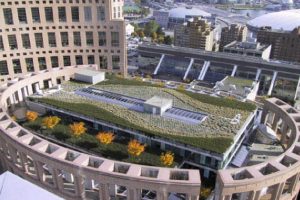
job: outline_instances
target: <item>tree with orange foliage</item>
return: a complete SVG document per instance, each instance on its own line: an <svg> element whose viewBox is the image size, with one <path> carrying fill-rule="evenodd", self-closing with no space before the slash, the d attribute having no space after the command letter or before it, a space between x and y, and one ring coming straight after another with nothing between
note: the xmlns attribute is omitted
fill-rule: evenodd
<svg viewBox="0 0 300 200"><path fill-rule="evenodd" d="M53 129L61 120L59 117L55 116L47 116L49 117L45 117L42 122L42 125L49 129Z"/></svg>
<svg viewBox="0 0 300 200"><path fill-rule="evenodd" d="M86 125L82 122L78 122L80 123L73 122L75 123L69 125L70 130L73 136L78 137L79 137L85 133L87 129L85 126Z"/></svg>
<svg viewBox="0 0 300 200"><path fill-rule="evenodd" d="M161 163L165 166L171 166L173 164L174 160L174 153L173 153L169 151L165 152L167 153L162 153L160 157L160 159Z"/></svg>
<svg viewBox="0 0 300 200"><path fill-rule="evenodd" d="M135 157L137 157L143 152L144 152L146 146L144 143L144 145L140 143L137 140L133 139L135 140L131 140L128 144L128 149L127 149L129 154Z"/></svg>
<svg viewBox="0 0 300 200"><path fill-rule="evenodd" d="M38 113L33 111L27 111L26 113L26 117L28 121L32 122L36 120L38 116Z"/></svg>
<svg viewBox="0 0 300 200"><path fill-rule="evenodd" d="M96 137L99 142L105 145L109 145L108 144L112 143L115 138L115 135L111 132L99 132Z"/></svg>

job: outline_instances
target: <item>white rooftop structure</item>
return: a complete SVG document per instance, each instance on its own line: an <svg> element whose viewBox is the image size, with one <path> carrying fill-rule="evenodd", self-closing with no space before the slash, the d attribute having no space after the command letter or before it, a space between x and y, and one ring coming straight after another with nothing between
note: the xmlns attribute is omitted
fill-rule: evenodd
<svg viewBox="0 0 300 200"><path fill-rule="evenodd" d="M3 200L56 200L63 200L63 199L39 187L33 184L28 181L23 179L16 175L12 174L12 173L7 171L1 175L0 176L0 189L1 187L0 195L0 199Z"/></svg>
<svg viewBox="0 0 300 200"><path fill-rule="evenodd" d="M89 70L85 69L75 73L75 80L76 80L89 83L94 84L98 83L104 80L105 80L105 72L96 71L94 70Z"/></svg>
<svg viewBox="0 0 300 200"><path fill-rule="evenodd" d="M158 114L162 115L166 110L171 108L173 103L173 100L157 96L153 96L153 97L144 102L144 111L150 113L154 114Z"/></svg>
<svg viewBox="0 0 300 200"><path fill-rule="evenodd" d="M295 28L299 26L300 26L300 9L292 9L294 10L289 10L271 13L266 14L258 17L248 22L247 25L257 28L263 27L265 26L269 26L276 30L291 31Z"/></svg>
<svg viewBox="0 0 300 200"><path fill-rule="evenodd" d="M211 15L211 14L204 11L200 9L192 7L176 7L178 8L171 9L169 13L169 17L174 18L186 18L186 16L197 16L210 17Z"/></svg>

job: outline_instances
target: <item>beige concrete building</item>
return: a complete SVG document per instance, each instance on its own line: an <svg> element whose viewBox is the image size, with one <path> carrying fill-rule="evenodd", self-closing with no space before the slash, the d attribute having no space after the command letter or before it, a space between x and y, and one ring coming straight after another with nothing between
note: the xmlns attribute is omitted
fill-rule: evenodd
<svg viewBox="0 0 300 200"><path fill-rule="evenodd" d="M121 0L70 0L22 1L20 0L16 1L0 0L0 76L1 81L5 81L10 78L17 77L23 74L54 68L74 65L91 64L97 64L100 70L118 72L126 74L127 63L124 38L125 36L125 25L122 14L122 7L124 2Z"/></svg>
<svg viewBox="0 0 300 200"><path fill-rule="evenodd" d="M59 68L35 74L23 75L0 86L0 169L8 170L37 185L68 200L94 200L125 199L131 200L152 199L163 200L167 200L171 194L180 194L187 200L198 200L201 182L200 177L200 172L196 170L147 166L121 162L87 154L70 149L48 141L25 129L12 119L8 113L8 108L14 104L22 102L38 88L42 88L46 81L49 85L56 86L59 80L67 80L74 78L74 74L85 69L90 69L89 65L87 66L72 66L65 68Z"/></svg>
<svg viewBox="0 0 300 200"><path fill-rule="evenodd" d="M271 56L272 59L282 60L286 61L295 62L300 62L300 27L296 28L292 31L273 30L269 27L263 27L258 31L257 36L257 41L264 44L268 44L272 45Z"/></svg>
<svg viewBox="0 0 300 200"><path fill-rule="evenodd" d="M179 25L175 26L174 33L174 45L177 46L192 48L200 49L208 51L212 51L214 43L213 42L213 28L209 22L205 19L203 19L200 17L196 17L181 25Z"/></svg>
<svg viewBox="0 0 300 200"><path fill-rule="evenodd" d="M226 27L222 28L221 35L219 51L223 51L224 46L225 46L230 43L234 41L242 42L246 41L247 34L248 30L246 26L241 25L237 24L231 24L230 27Z"/></svg>

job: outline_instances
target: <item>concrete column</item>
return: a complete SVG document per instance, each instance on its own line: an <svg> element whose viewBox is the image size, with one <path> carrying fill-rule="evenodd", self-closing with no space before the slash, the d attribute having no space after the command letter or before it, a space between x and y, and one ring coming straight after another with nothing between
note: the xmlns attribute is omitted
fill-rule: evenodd
<svg viewBox="0 0 300 200"><path fill-rule="evenodd" d="M26 86L28 93L28 95L32 95L33 94L32 85L31 84L27 86Z"/></svg>
<svg viewBox="0 0 300 200"><path fill-rule="evenodd" d="M281 143L284 144L286 143L286 139L288 128L285 122L283 120L282 125L280 130L281 134Z"/></svg>
<svg viewBox="0 0 300 200"><path fill-rule="evenodd" d="M262 191L251 191L249 195L248 200L259 200L261 192Z"/></svg>
<svg viewBox="0 0 300 200"><path fill-rule="evenodd" d="M35 170L36 172L37 178L41 181L39 182L44 183L43 176L43 171L44 171L42 163L41 163L37 161L33 161Z"/></svg>
<svg viewBox="0 0 300 200"><path fill-rule="evenodd" d="M80 197L81 199L85 199L85 189L84 178L82 176L78 175L76 176L75 177L75 190L76 196Z"/></svg>
<svg viewBox="0 0 300 200"><path fill-rule="evenodd" d="M231 75L231 77L234 77L236 73L238 66L236 65L234 65Z"/></svg>
<svg viewBox="0 0 300 200"><path fill-rule="evenodd" d="M53 87L57 85L57 81L56 77L54 78L52 78L51 81L51 86ZM50 88L50 85L49 86Z"/></svg>
<svg viewBox="0 0 300 200"><path fill-rule="evenodd" d="M24 171L26 174L28 171L28 165L26 157L26 154L25 154L21 152L20 154L21 164Z"/></svg>
<svg viewBox="0 0 300 200"><path fill-rule="evenodd" d="M281 183L277 184L277 185L274 190L273 190L271 199L274 200L279 200L281 196L285 183Z"/></svg>
<svg viewBox="0 0 300 200"><path fill-rule="evenodd" d="M14 94L13 94L9 97L11 105L16 104L15 97L14 99Z"/></svg>
<svg viewBox="0 0 300 200"><path fill-rule="evenodd" d="M140 200L142 198L141 193L141 189L131 188L127 187L127 199L134 200Z"/></svg>
<svg viewBox="0 0 300 200"><path fill-rule="evenodd" d="M261 69L257 69L256 78L255 76L255 81L258 81L259 78L261 73Z"/></svg>
<svg viewBox="0 0 300 200"><path fill-rule="evenodd" d="M53 168L53 172L52 172L53 174L53 178L54 184L59 191L63 192L64 188L62 177L62 173L59 173L61 172L57 169Z"/></svg>
<svg viewBox="0 0 300 200"><path fill-rule="evenodd" d="M198 200L199 198L199 196L196 196L192 194L186 194L186 200Z"/></svg>
<svg viewBox="0 0 300 200"><path fill-rule="evenodd" d="M110 198L109 195L109 188L107 183L100 183L99 186L99 196L101 200L105 200Z"/></svg>
<svg viewBox="0 0 300 200"><path fill-rule="evenodd" d="M295 191L300 175L299 173L293 177L291 183L291 185L289 189L289 193L293 193Z"/></svg>
<svg viewBox="0 0 300 200"><path fill-rule="evenodd" d="M19 101L19 102L23 101L23 95L21 90L18 90L17 93Z"/></svg>
<svg viewBox="0 0 300 200"><path fill-rule="evenodd" d="M24 98L28 96L28 94L27 87L23 87L22 90L23 90Z"/></svg>
<svg viewBox="0 0 300 200"><path fill-rule="evenodd" d="M278 123L280 119L279 115L277 115L274 113L275 116L272 124L272 128L275 132L276 134L278 127Z"/></svg>
<svg viewBox="0 0 300 200"><path fill-rule="evenodd" d="M12 162L17 163L18 163L17 158L17 154L15 149L10 145L8 145L9 154L11 158Z"/></svg>
<svg viewBox="0 0 300 200"><path fill-rule="evenodd" d="M168 200L168 192L166 191L157 191L157 199L162 200Z"/></svg>
<svg viewBox="0 0 300 200"><path fill-rule="evenodd" d="M161 65L161 63L162 63L165 56L163 53L158 64L156 67L156 68L153 74L156 75L157 75L159 69Z"/></svg>
<svg viewBox="0 0 300 200"><path fill-rule="evenodd" d="M267 94L270 96L272 93L274 87L278 72L276 70L275 72L274 70L273 75L269 89Z"/></svg>
<svg viewBox="0 0 300 200"><path fill-rule="evenodd" d="M52 81L50 80L48 80L48 87L50 88L54 87L52 85Z"/></svg>

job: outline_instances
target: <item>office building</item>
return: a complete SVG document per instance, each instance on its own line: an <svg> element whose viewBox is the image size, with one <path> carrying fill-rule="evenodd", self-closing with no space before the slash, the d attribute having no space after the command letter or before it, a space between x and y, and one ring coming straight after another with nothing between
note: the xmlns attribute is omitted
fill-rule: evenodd
<svg viewBox="0 0 300 200"><path fill-rule="evenodd" d="M246 26L238 25L240 24L232 24L228 27L226 27L222 28L221 34L220 45L220 51L223 51L224 46L234 41L237 41L242 42L246 41L247 34L247 30L248 31Z"/></svg>
<svg viewBox="0 0 300 200"><path fill-rule="evenodd" d="M212 51L213 47L213 28L211 25L211 23L207 22L207 20L200 17L196 17L180 25L175 26L174 35L174 45L176 46L192 48L200 49L208 51Z"/></svg>

